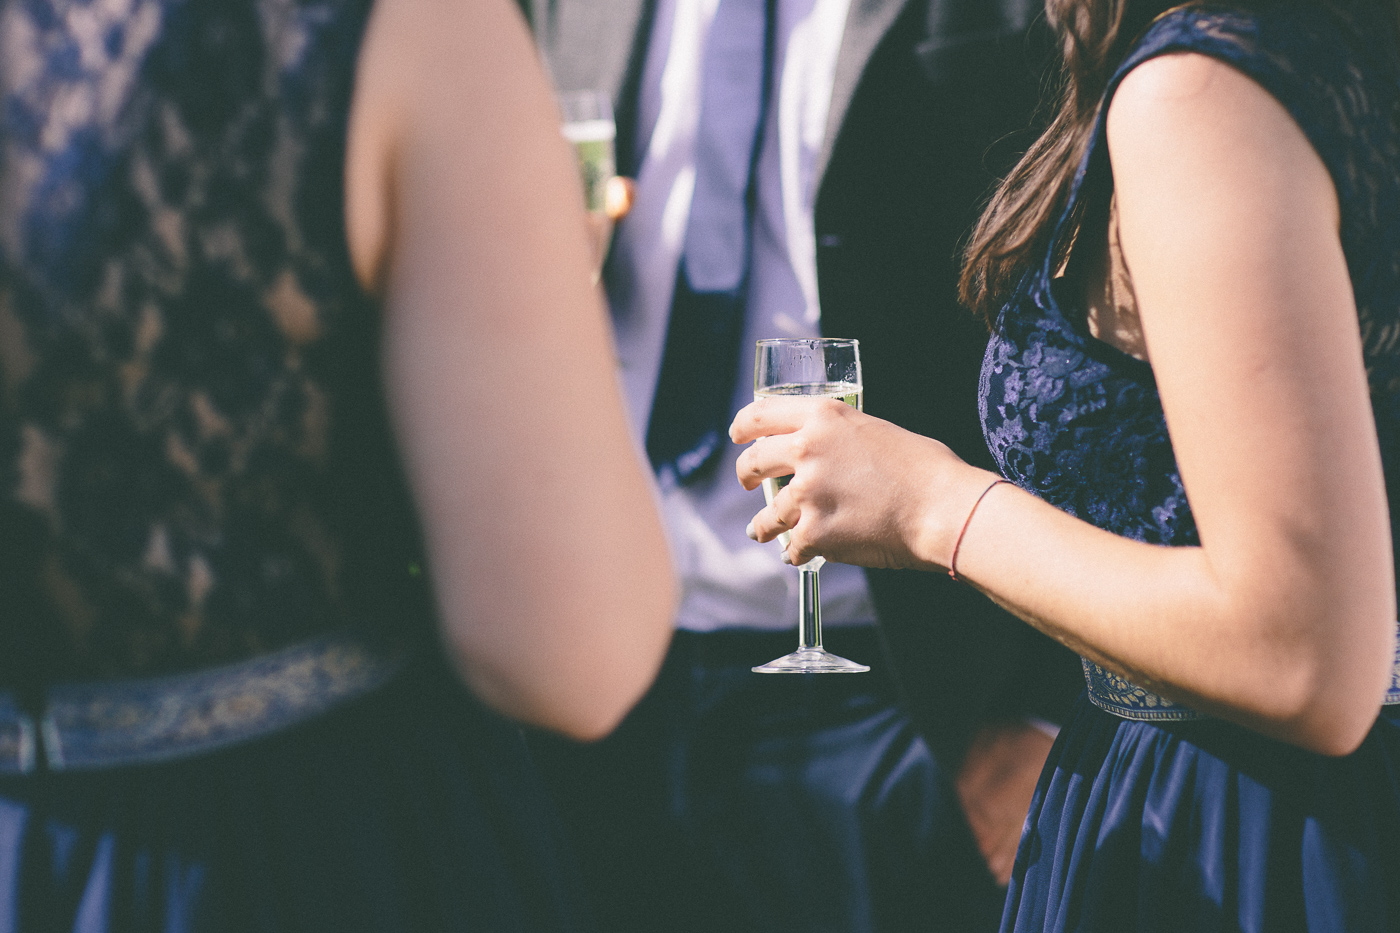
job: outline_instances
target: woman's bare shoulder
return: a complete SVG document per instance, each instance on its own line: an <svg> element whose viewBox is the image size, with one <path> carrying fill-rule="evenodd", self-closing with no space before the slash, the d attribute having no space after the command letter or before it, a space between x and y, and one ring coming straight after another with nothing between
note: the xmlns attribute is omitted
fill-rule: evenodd
<svg viewBox="0 0 1400 933"><path fill-rule="evenodd" d="M512 113L534 115L537 121L547 110L537 56L523 17L511 0L377 0L359 55L348 143L346 206L349 244L359 278L372 292L381 289L388 250L394 198L402 194L394 180L411 163L437 162L429 170L454 176L490 150L491 141L484 139L480 127ZM514 127L521 119L500 124Z"/></svg>

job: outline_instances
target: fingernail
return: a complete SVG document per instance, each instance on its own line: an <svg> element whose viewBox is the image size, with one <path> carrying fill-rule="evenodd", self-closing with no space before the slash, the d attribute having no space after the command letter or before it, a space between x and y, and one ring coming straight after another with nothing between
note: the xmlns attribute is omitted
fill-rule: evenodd
<svg viewBox="0 0 1400 933"><path fill-rule="evenodd" d="M752 540L757 541L757 534L752 521L750 521L746 528L746 536Z"/></svg>
<svg viewBox="0 0 1400 933"><path fill-rule="evenodd" d="M791 564L791 559L787 551L785 549L781 554L781 561L785 564Z"/></svg>

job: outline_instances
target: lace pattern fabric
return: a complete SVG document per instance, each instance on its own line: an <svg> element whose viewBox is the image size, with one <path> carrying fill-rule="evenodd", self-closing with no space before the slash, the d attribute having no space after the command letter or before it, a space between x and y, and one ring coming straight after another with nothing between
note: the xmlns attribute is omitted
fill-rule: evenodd
<svg viewBox="0 0 1400 933"><path fill-rule="evenodd" d="M7 620L0 683L167 673L244 658L334 628L416 589L413 533L373 378L375 310L355 284L344 243L341 188L346 116L367 0L0 0L0 517L0 618Z"/></svg>
<svg viewBox="0 0 1400 933"><path fill-rule="evenodd" d="M1400 163L1400 70L1382 39L1394 28L1361 3L1280 2L1250 14L1199 4L1175 9L1156 21L1111 80L1095 136L1077 174L1056 237L1072 235L1068 219L1078 204L1089 218L1106 204L1113 188L1103 131L1108 102L1121 79L1138 63L1167 52L1190 51L1220 58L1256 80L1288 109L1328 167L1341 205L1342 243L1355 291L1365 360L1393 515L1400 500L1400 180L1393 167ZM1069 513L1121 535L1151 543L1182 546L1199 544L1199 536L1176 464L1150 365L1097 340L1089 333L1071 274L1056 279L1049 257L1002 313L984 358L980 394L984 434L1004 476ZM1101 680L1099 694L1123 699L1112 711L1135 718L1191 718L1194 714L1100 669L1098 678L1086 663L1091 688Z"/></svg>

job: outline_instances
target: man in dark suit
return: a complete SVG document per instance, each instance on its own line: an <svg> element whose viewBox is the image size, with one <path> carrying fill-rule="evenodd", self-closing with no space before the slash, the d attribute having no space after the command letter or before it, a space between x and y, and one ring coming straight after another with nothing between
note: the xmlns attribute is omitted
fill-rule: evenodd
<svg viewBox="0 0 1400 933"><path fill-rule="evenodd" d="M605 931L994 929L1021 819L1054 728L1082 683L1075 658L960 583L932 575L828 566L821 572L830 648L876 668L856 677L764 677L747 669L792 648L795 610L771 595L771 580L796 580L795 570L763 566L742 535L731 445L702 449L702 466L684 477L656 442L659 422L688 417L659 410L672 354L700 355L700 340L677 338L681 291L701 291L721 315L740 308L723 367L729 414L747 399L752 337L815 332L861 340L866 411L946 442L968 461L990 466L976 408L978 374L987 331L956 302L957 250L993 180L1028 142L1045 41L1032 0L624 0L530 0L529 14L559 89L606 89L616 102L618 171L638 177L637 208L622 225L607 269L622 368L639 435L656 465L686 590L676 642L655 688L614 736L591 748L537 739L537 749L574 837ZM693 217L714 217L724 190L745 207L738 283L719 298L689 280L702 263ZM748 82L761 104L720 163L747 173L710 185L703 162L715 112L734 127L745 93L712 82L721 60L728 80L743 72L743 50L764 56ZM705 57L718 41L731 42L725 58Z"/></svg>

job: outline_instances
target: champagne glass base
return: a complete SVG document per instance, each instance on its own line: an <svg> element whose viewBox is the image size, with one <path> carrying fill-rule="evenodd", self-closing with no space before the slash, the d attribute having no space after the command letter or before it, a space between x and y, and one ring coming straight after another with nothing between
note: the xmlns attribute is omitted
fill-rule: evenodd
<svg viewBox="0 0 1400 933"><path fill-rule="evenodd" d="M869 672L869 665L859 664L828 652L820 648L799 648L798 650L760 666L752 667L752 671L758 673L852 673Z"/></svg>

